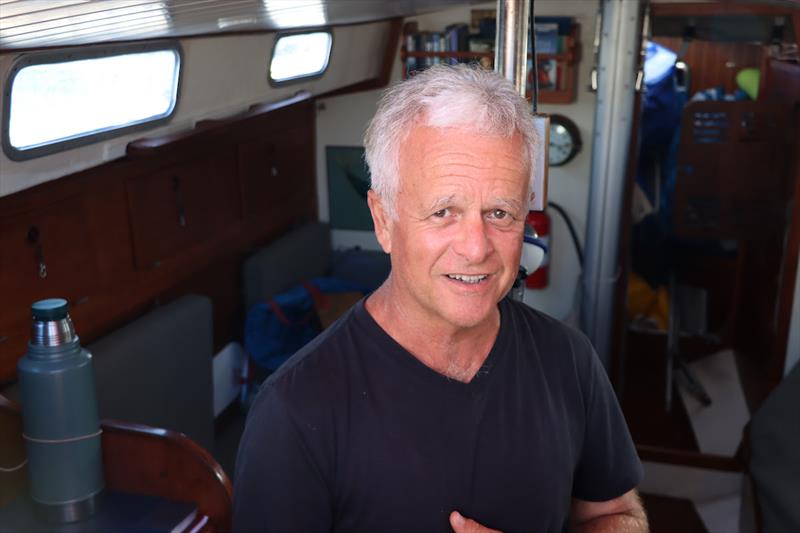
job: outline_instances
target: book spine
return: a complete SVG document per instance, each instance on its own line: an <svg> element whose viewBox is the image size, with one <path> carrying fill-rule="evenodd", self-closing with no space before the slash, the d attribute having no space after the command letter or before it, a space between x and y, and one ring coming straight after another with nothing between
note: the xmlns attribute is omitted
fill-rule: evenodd
<svg viewBox="0 0 800 533"><path fill-rule="evenodd" d="M415 52L417 49L417 34L407 34L405 37L405 46L407 52ZM412 75L417 69L417 58L413 57L407 57L405 66L406 70L406 76Z"/></svg>

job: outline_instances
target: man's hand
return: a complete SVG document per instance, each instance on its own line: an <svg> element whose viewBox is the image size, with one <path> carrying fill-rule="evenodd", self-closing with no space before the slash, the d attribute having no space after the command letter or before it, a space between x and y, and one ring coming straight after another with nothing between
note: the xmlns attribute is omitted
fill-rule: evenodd
<svg viewBox="0 0 800 533"><path fill-rule="evenodd" d="M649 529L646 515L636 491L633 490L615 499L603 502L591 502L577 499L573 499L570 515L570 531L578 533L600 533L604 532L625 533L647 533Z"/></svg>
<svg viewBox="0 0 800 533"><path fill-rule="evenodd" d="M455 533L502 533L500 531L488 528L473 520L463 517L458 511L453 511L449 516L450 523Z"/></svg>

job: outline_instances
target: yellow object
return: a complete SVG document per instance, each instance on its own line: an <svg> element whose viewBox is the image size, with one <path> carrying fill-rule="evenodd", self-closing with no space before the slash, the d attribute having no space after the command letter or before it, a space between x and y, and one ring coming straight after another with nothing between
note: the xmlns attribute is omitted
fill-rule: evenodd
<svg viewBox="0 0 800 533"><path fill-rule="evenodd" d="M751 99L756 100L758 95L760 80L760 70L756 68L744 68L737 73L736 77L736 81L738 85Z"/></svg>
<svg viewBox="0 0 800 533"><path fill-rule="evenodd" d="M628 285L627 304L627 317L629 321L644 320L650 322L660 330L667 331L669 316L669 297L666 288L660 287L654 290L648 283L635 273L631 273Z"/></svg>

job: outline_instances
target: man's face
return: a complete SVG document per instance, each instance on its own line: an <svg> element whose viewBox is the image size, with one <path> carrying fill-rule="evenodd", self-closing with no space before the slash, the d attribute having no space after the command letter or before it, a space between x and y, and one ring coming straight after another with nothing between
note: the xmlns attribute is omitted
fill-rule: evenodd
<svg viewBox="0 0 800 533"><path fill-rule="evenodd" d="M523 157L523 144L520 135L505 138L483 135L460 128L433 128L416 124L400 151L400 186L396 201L396 220L390 219L372 192L370 202L376 224L376 232L383 248L391 254L393 298L397 307L410 318L432 326L459 330L480 325L496 316L496 304L509 290L518 272L525 215L527 211L528 164Z"/></svg>

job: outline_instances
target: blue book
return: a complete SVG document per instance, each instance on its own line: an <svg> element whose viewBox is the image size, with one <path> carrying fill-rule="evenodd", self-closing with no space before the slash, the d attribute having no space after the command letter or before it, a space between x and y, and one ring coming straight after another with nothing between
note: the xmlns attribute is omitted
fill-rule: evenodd
<svg viewBox="0 0 800 533"><path fill-rule="evenodd" d="M407 34L405 37L405 47L407 52L417 52L417 46L418 34ZM406 70L406 76L410 75L417 70L417 58L413 57L407 57L405 66Z"/></svg>
<svg viewBox="0 0 800 533"><path fill-rule="evenodd" d="M555 23L534 23L535 37L535 45L537 54L555 54L560 52L560 44L561 40L558 31L558 25Z"/></svg>

